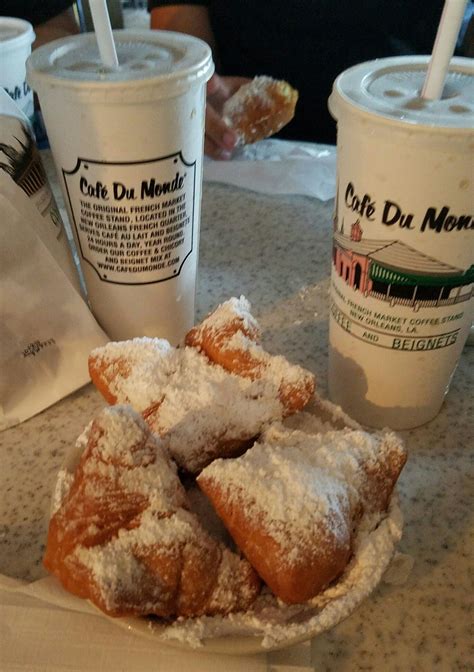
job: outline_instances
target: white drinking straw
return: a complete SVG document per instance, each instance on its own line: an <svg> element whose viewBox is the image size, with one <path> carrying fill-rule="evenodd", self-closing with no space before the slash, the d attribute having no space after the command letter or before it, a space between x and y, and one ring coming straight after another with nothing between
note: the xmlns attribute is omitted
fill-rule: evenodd
<svg viewBox="0 0 474 672"><path fill-rule="evenodd" d="M97 41L102 62L105 67L112 69L117 69L119 65L108 11L107 7L106 0L90 0L90 7Z"/></svg>
<svg viewBox="0 0 474 672"><path fill-rule="evenodd" d="M433 100L441 98L450 61L453 55L457 39L467 3L467 0L445 0L445 2L428 68L427 74L421 94L422 98Z"/></svg>

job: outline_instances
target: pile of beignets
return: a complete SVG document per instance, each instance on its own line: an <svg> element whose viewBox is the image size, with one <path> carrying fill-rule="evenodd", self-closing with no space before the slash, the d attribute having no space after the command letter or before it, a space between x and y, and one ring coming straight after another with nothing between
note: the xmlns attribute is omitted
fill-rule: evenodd
<svg viewBox="0 0 474 672"><path fill-rule="evenodd" d="M101 411L86 430L86 443L70 485L50 521L44 565L69 591L92 602L110 616L155 615L164 618L225 614L250 609L265 584L279 600L291 604L308 601L342 574L350 561L361 516L385 512L407 455L399 438L390 432L374 434L348 428L314 435L284 427L281 420L304 409L315 393L314 375L280 356L269 355L260 345L260 330L244 297L227 301L187 334L184 346L175 348L162 339L142 338L107 345L92 351L88 362L92 381L110 405ZM190 505L182 477L198 484L235 542L232 548L212 536Z"/></svg>

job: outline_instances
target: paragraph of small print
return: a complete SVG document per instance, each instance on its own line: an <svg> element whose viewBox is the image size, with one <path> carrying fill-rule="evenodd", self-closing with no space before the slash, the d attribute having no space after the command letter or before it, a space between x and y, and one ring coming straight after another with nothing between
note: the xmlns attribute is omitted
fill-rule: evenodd
<svg viewBox="0 0 474 672"><path fill-rule="evenodd" d="M82 258L91 266L103 281L120 284L146 284L164 281L178 275L185 261L193 250L196 164L186 164L179 153L171 156L140 163L124 164L97 162L79 159L76 167L72 172L63 171Z"/></svg>

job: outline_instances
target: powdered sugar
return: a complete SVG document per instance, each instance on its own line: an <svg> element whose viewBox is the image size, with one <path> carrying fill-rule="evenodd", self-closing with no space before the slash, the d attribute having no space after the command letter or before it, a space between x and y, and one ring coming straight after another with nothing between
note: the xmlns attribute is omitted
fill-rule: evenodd
<svg viewBox="0 0 474 672"><path fill-rule="evenodd" d="M345 430L328 432L323 435L309 435L305 432L287 430L283 426L273 425L245 455L232 461L216 460L203 471L197 479L217 483L224 499L231 504L234 500L247 514L259 520L269 535L279 544L286 565L292 565L312 542L315 530L324 526L336 538L347 539L351 516L361 499L366 477L366 468L375 468L381 460L386 459L390 443L396 440L389 435L382 439L362 431Z"/></svg>
<svg viewBox="0 0 474 672"><path fill-rule="evenodd" d="M162 339L143 337L134 339L130 341L110 342L103 346L92 351L90 357L96 359L104 368L105 377L109 380L110 391L117 397L117 403L131 403L136 410L141 412L160 399L162 395L160 391L166 384L179 366L181 352L174 349L166 340Z"/></svg>
<svg viewBox="0 0 474 672"><path fill-rule="evenodd" d="M51 504L51 516L60 508L62 502L69 491L73 481L73 474L67 469L63 468L58 472L52 497Z"/></svg>
<svg viewBox="0 0 474 672"><path fill-rule="evenodd" d="M262 132L261 123L275 115L275 92L282 98L285 94L290 98L291 87L285 82L279 81L267 76L257 76L250 82L241 86L235 94L225 102L223 109L223 118L228 125L234 128L239 137L238 145L255 141ZM276 133L285 123L281 122L277 127L265 133L266 136ZM253 112L251 120L246 120L246 115L249 109ZM239 127L245 122L245 132ZM255 109L259 113L255 119Z"/></svg>
<svg viewBox="0 0 474 672"><path fill-rule="evenodd" d="M137 411L142 412L157 403L157 411L147 415L147 421L151 428L161 435L169 434L169 450L179 465L193 472L209 461L206 453L217 449L217 442L240 439L244 440L256 436L265 424L282 417L283 409L278 396L280 378L276 375L253 381L228 372L219 366L210 364L206 357L190 346L180 349L162 348L160 342L154 347L153 339L136 339L121 343L114 343L97 350L93 354L107 370L107 374L111 381L110 389L119 403L130 403ZM115 370L119 368L123 359L130 363L128 376L118 375Z"/></svg>
<svg viewBox="0 0 474 672"><path fill-rule="evenodd" d="M314 392L315 384L314 375L301 367L290 363L284 356L272 355L264 350L258 342L260 336L257 324L250 314L250 304L241 296L240 299L232 299L222 304L199 325L188 333L186 343L200 349L208 358L228 371L253 380L264 379L274 385L284 409L284 415L295 413L308 404Z"/></svg>
<svg viewBox="0 0 474 672"><path fill-rule="evenodd" d="M224 103L223 114L224 120L237 133L239 144L252 143L274 134L292 119L296 103L298 99L298 93L286 82L265 76L258 76L248 83L241 86L235 94Z"/></svg>
<svg viewBox="0 0 474 672"><path fill-rule="evenodd" d="M259 364L259 371L261 375L273 382L277 390L281 389L282 384L289 385L304 385L305 381L313 380L312 374L308 371L297 365L291 363L284 357L280 355L272 355L265 350L242 332L238 331L223 344L222 350L243 352L249 355L255 362ZM212 326L217 330L217 325Z"/></svg>
<svg viewBox="0 0 474 672"><path fill-rule="evenodd" d="M90 547L78 546L74 553L75 559L90 570L108 609L116 607L116 597L128 592L133 595L134 587L143 584L146 569L136 557L155 547L160 549L160 555L173 554L177 545L191 542L197 538L198 523L194 515L182 509L178 509L169 516L161 517L157 515L157 511L150 507L141 515L139 526L131 529L121 529L116 537L105 544ZM156 583L155 592L159 605L165 597L158 573L155 577Z"/></svg>
<svg viewBox="0 0 474 672"><path fill-rule="evenodd" d="M248 645L251 650L276 648L289 645L304 638L313 637L332 627L349 615L375 588L389 564L402 533L403 521L396 497L393 497L388 514L374 518L359 527L359 533L355 541L355 551L353 559L337 582L305 604L288 606L280 603L268 593L262 594L247 612L220 617L189 619L179 619L170 625L161 625L155 622L148 622L148 626L155 634L159 640L179 642L182 646L193 647L208 646L212 651L214 638L245 635L251 638L259 637L258 644ZM120 625L139 633L147 626L147 621L125 619Z"/></svg>
<svg viewBox="0 0 474 672"><path fill-rule="evenodd" d="M67 560L70 565L77 563L91 572L95 589L99 591L102 602L108 611L134 609L142 613L160 613L172 609L178 608L179 601L192 590L202 601L206 600L206 611L237 610L241 604L247 605L255 599L256 589L255 583L251 578L252 571L245 560L208 537L194 514L181 508L163 517L151 506L140 515L139 525L129 528L122 528L115 537L106 543L90 547L78 546ZM189 578L184 578L186 563L190 562L189 557L202 564L202 568L210 572L212 591L208 594L205 580L198 576L190 588ZM207 557L215 559L216 564L208 564ZM147 560L153 568L151 572Z"/></svg>
<svg viewBox="0 0 474 672"><path fill-rule="evenodd" d="M203 321L202 325L215 332L218 332L227 326L237 318L241 321L244 332L253 336L254 341L260 337L260 328L257 321L251 313L251 304L242 294L239 298L233 297L219 305L208 318Z"/></svg>
<svg viewBox="0 0 474 672"><path fill-rule="evenodd" d="M278 396L278 383L268 378L253 381L227 372L221 367L211 364L192 347L177 351L181 356L181 368L162 390L162 401L156 414L147 418L152 429L162 435L167 435L170 452L179 465L190 471L196 471L209 461L208 455L218 454L218 448L227 441L250 439L258 434L265 424L282 417L282 408Z"/></svg>
<svg viewBox="0 0 474 672"><path fill-rule="evenodd" d="M173 641L183 647L213 647L213 638L249 636L241 645L249 650L286 646L303 638L314 636L333 626L350 614L375 587L389 564L402 530L402 519L397 500L393 497L387 514L377 514L364 517L360 522L354 544L354 557L339 580L307 604L288 606L279 602L265 590L250 610L222 617L178 618L171 624L158 620L131 618L113 619L113 623L140 634L145 630L152 631L159 641ZM330 432L341 420L341 414L330 403L317 399L312 413L299 414L291 423L297 425L299 429L314 432L318 428L324 433ZM111 583L115 580L113 576L107 577L107 569L113 570L106 553L101 559L102 570L98 570L98 560L90 560L97 571L104 572L102 581ZM125 576L134 576L133 566L125 570ZM77 462L77 457L73 454L69 464ZM210 523L210 527L215 531L220 526ZM210 517L214 512L206 507Z"/></svg>
<svg viewBox="0 0 474 672"><path fill-rule="evenodd" d="M252 81L240 87L236 93L228 100L224 106L223 115L231 119L235 116L240 116L248 104L250 100L257 98L262 105L270 106L272 102L272 98L269 92L269 87L276 84L278 80L263 75L254 77Z"/></svg>
<svg viewBox="0 0 474 672"><path fill-rule="evenodd" d="M133 493L147 499L155 512L165 513L174 510L185 502L185 494L177 476L176 465L168 457L165 443L157 437L152 435L143 419L129 407L119 405L103 409L90 430L89 435L93 434L95 439L84 454L83 472L89 477L94 476L100 478L96 486L96 479L90 478L88 485L91 489L98 487L97 497L105 483L110 483L124 493Z"/></svg>
<svg viewBox="0 0 474 672"><path fill-rule="evenodd" d="M51 500L51 516L55 514L60 507L64 499L68 494L74 479L73 473L78 463L80 456L86 448L90 431L92 424L92 420L80 434L75 443L74 449L69 453L67 462L58 472Z"/></svg>
<svg viewBox="0 0 474 672"><path fill-rule="evenodd" d="M128 406L117 405L103 409L92 423L87 433L87 444L68 482L72 479L72 487L57 489L59 499L64 492L52 524L53 536L49 535L47 553L49 566L67 586L79 581L81 592L108 613L158 613L166 616L178 613L212 613L247 607L257 594L259 585L256 575L247 562L208 535L195 514L189 510L185 491L177 475L177 467L170 459L162 440L152 434L141 416ZM60 548L67 537L64 553Z"/></svg>
<svg viewBox="0 0 474 672"><path fill-rule="evenodd" d="M99 435L93 452L97 459L107 463L113 461L114 465L128 467L147 466L155 460L159 452L156 447L156 438L150 437L145 423L140 416L130 413L126 407L117 406L113 409L103 409L98 422L101 431Z"/></svg>
<svg viewBox="0 0 474 672"><path fill-rule="evenodd" d="M141 338L110 344L92 351L90 360L94 381L107 389L108 397L119 403L129 403L144 416L154 432L167 437L170 453L181 468L195 473L219 454L225 455L238 453L241 443L257 436L268 423L279 420L307 403L314 389L314 375L298 366L290 364L283 356L271 356L256 343L260 335L258 323L250 312L250 303L241 296L232 298L218 306L200 325L189 332L186 341L192 345L175 349L161 339ZM249 361L251 372L244 370Z"/></svg>
<svg viewBox="0 0 474 672"><path fill-rule="evenodd" d="M232 605L232 610L239 609L238 605L243 603L250 604L255 598L255 591L254 587L250 582L243 580L236 586L235 581L235 577L241 575L245 575L248 565L246 560L241 558L227 548L223 548L222 553L221 560L213 591L209 599L208 605L210 610L219 610L220 605Z"/></svg>
<svg viewBox="0 0 474 672"><path fill-rule="evenodd" d="M315 393L310 404L307 406L306 410L285 419L283 423L286 427L303 431L310 434L317 434L344 428L361 429L360 425L346 414L341 408L324 399Z"/></svg>

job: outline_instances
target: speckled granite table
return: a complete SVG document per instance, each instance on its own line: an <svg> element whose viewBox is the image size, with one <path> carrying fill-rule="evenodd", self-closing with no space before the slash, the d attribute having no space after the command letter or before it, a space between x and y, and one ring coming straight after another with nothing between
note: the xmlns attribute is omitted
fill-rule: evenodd
<svg viewBox="0 0 474 672"><path fill-rule="evenodd" d="M404 433L410 456L400 482L402 508L407 522L400 550L414 558L414 567L403 585L382 585L349 619L311 643L311 665L319 672L388 671L453 671L474 669L474 657L469 636L473 588L468 570L472 569L472 455L473 419L472 374L473 347L465 349L448 397L440 415L427 426ZM218 184L204 184L198 303L199 316L230 295L245 294L251 301L264 329L266 346L270 351L281 352L317 373L320 391L325 392L327 359L326 352L332 203L296 196L271 197ZM63 456L92 414L103 405L97 394L89 385L27 422L0 435L0 573L29 580L40 577L51 488ZM269 657L268 670L276 669Z"/></svg>

